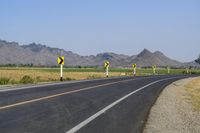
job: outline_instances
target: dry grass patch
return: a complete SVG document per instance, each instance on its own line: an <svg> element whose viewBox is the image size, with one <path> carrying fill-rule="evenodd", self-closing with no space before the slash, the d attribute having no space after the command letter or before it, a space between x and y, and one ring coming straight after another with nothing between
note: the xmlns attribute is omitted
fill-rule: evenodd
<svg viewBox="0 0 200 133"><path fill-rule="evenodd" d="M0 79L9 79L9 83L11 84L15 84L20 83L20 80L23 79L24 76L28 76L34 80L33 82L35 83L40 82L58 81L59 81L60 77L60 73L59 72L51 71L42 71L35 69L24 69L6 70L2 69L1 71L0 69ZM64 72L63 75L63 79L66 80L77 80L90 79L101 78L105 77L105 73L101 72ZM122 74L119 72L111 72L110 75L111 77L115 76L119 76Z"/></svg>
<svg viewBox="0 0 200 133"><path fill-rule="evenodd" d="M195 109L196 109L200 110L200 77L196 77L198 78L193 78L190 82L185 85L185 88L188 94L187 100L188 98L192 103Z"/></svg>

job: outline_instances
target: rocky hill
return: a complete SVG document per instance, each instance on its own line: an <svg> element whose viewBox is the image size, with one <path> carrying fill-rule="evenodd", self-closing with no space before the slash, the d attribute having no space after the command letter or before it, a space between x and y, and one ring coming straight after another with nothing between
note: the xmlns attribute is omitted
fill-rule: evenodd
<svg viewBox="0 0 200 133"><path fill-rule="evenodd" d="M174 67L178 67L190 65L196 65L198 64L190 63L191 64L186 63L182 63L178 61L169 58L162 53L158 51L157 51L153 53L145 49L140 53L137 55L127 56L129 55L118 54L109 52L97 54L98 55L82 56L77 54L70 51L65 51L64 49L52 48L44 45L33 43L32 43L28 45L19 45L18 43L14 42L9 42L2 40L0 40L0 65L14 64L18 65L25 64L32 64L35 66L56 66L57 64L57 57L61 55L65 56L65 65L68 66L97 66L101 67L104 61L104 60L108 60L111 62L111 66L114 67L129 67L132 65L131 64L135 63L140 66L150 66L154 64L158 66L165 66L169 65Z"/></svg>
<svg viewBox="0 0 200 133"><path fill-rule="evenodd" d="M139 53L135 58L131 60L131 62L135 62L135 63L140 65L143 66L150 66L154 65L161 66L167 66L167 65L175 67L181 67L183 64L182 63L175 60L169 58L159 51L157 51L153 53L149 51L146 49L145 49L140 53Z"/></svg>

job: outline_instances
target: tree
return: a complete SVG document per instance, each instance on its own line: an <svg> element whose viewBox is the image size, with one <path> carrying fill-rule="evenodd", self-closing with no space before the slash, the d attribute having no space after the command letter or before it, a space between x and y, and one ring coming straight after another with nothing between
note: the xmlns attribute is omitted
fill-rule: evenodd
<svg viewBox="0 0 200 133"><path fill-rule="evenodd" d="M195 61L195 62L200 64L200 54L199 56Z"/></svg>

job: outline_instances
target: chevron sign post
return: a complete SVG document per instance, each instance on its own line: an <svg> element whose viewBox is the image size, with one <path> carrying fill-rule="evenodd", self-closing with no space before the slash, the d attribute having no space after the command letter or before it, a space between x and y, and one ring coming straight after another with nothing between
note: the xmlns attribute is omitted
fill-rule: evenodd
<svg viewBox="0 0 200 133"><path fill-rule="evenodd" d="M189 71L189 68L186 68L186 72L188 75Z"/></svg>
<svg viewBox="0 0 200 133"><path fill-rule="evenodd" d="M133 76L136 76L136 71L137 65L135 64L132 65L133 69Z"/></svg>
<svg viewBox="0 0 200 133"><path fill-rule="evenodd" d="M156 73L156 65L154 65L152 66L153 72L154 76Z"/></svg>
<svg viewBox="0 0 200 133"><path fill-rule="evenodd" d="M167 66L167 73L170 74L170 66Z"/></svg>
<svg viewBox="0 0 200 133"><path fill-rule="evenodd" d="M110 65L109 61L105 61L104 63L104 67L106 70L106 76L107 78L109 74L108 73L108 69Z"/></svg>
<svg viewBox="0 0 200 133"><path fill-rule="evenodd" d="M60 66L60 81L63 81L63 70L64 60L64 56L61 56L57 58L57 62Z"/></svg>

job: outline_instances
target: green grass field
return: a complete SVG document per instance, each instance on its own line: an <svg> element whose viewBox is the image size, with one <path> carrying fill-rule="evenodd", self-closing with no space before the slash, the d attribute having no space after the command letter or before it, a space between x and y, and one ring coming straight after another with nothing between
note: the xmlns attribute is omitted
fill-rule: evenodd
<svg viewBox="0 0 200 133"><path fill-rule="evenodd" d="M33 83L44 82L59 81L60 69L61 68L49 68L29 67L0 67L0 85L11 84L18 84ZM87 79L104 78L105 76L105 70L102 68L64 68L63 70L64 76L64 80L78 80ZM110 77L117 76L131 76L133 72L133 68L110 68L109 71L109 75ZM137 68L137 72L136 76L148 75L152 75L153 73L152 68ZM171 69L169 74L186 74L186 69ZM157 68L156 70L156 74L168 74L166 68ZM200 69L193 69L189 70L189 73L195 74L200 73Z"/></svg>

